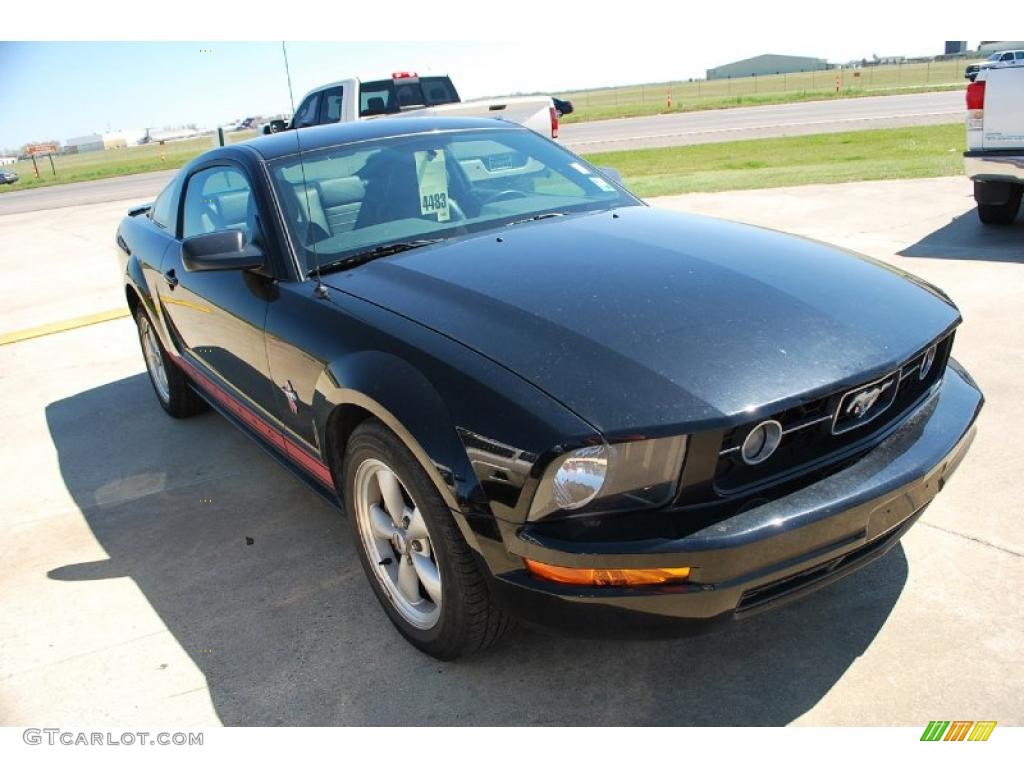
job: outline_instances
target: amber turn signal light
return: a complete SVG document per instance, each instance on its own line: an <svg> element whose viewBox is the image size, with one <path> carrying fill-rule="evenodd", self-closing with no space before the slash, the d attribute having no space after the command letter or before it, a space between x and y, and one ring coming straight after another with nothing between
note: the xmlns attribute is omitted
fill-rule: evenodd
<svg viewBox="0 0 1024 768"><path fill-rule="evenodd" d="M665 584L682 582L689 578L691 567L679 567L636 569L607 569L575 568L552 565L525 559L525 564L532 575L545 580L566 584L590 586L632 586Z"/></svg>

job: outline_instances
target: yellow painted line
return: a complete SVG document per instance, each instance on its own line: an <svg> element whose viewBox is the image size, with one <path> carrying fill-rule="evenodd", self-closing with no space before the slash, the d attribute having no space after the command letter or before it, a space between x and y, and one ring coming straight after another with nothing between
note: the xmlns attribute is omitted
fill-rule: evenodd
<svg viewBox="0 0 1024 768"><path fill-rule="evenodd" d="M24 329L0 335L0 345L6 345L42 336L58 333L129 316L130 312L127 307L123 307L81 316Z"/></svg>

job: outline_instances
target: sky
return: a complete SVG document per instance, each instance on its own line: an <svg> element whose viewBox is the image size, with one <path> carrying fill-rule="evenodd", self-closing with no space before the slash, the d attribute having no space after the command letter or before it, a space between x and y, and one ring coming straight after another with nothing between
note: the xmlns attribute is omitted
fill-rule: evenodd
<svg viewBox="0 0 1024 768"><path fill-rule="evenodd" d="M706 68L767 52L821 57L837 63L877 55L925 55L942 53L940 33L875 25L831 25L814 35L790 29L781 18L777 32L763 34L756 28L731 29L723 13L720 36L704 25L700 34L680 25L678 36L663 31L655 38L627 34L611 43L606 35L560 33L531 40L487 42L289 42L287 46L295 103L311 88L350 76L373 77L399 70L451 75L463 99L520 92L543 92L558 95L572 89L703 77ZM204 129L244 117L291 111L280 41L268 42L0 42L0 147L16 148L27 142L66 139L97 132L167 127L193 123Z"/></svg>

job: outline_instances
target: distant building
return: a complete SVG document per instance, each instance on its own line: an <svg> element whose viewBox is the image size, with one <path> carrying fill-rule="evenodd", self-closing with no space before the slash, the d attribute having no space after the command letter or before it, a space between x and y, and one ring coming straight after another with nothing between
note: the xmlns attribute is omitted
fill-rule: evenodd
<svg viewBox="0 0 1024 768"><path fill-rule="evenodd" d="M947 55L964 53L967 49L967 41L945 41L945 45L944 54Z"/></svg>
<svg viewBox="0 0 1024 768"><path fill-rule="evenodd" d="M769 54L766 54L723 65L705 71L708 80L745 77L825 70L831 68L826 60L818 58Z"/></svg>
<svg viewBox="0 0 1024 768"><path fill-rule="evenodd" d="M17 161L17 157L11 156L0 156L0 166L6 166L15 164Z"/></svg>
<svg viewBox="0 0 1024 768"><path fill-rule="evenodd" d="M127 139L123 133L103 133L71 138L65 141L64 152L71 154L127 147Z"/></svg>
<svg viewBox="0 0 1024 768"><path fill-rule="evenodd" d="M1024 41L982 41L978 47L978 52L982 54L987 54L1009 50L1017 50L1024 49Z"/></svg>

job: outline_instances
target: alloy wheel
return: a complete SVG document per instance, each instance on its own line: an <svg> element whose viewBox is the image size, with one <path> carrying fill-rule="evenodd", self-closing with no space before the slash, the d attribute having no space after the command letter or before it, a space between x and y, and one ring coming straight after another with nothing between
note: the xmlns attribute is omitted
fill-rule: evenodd
<svg viewBox="0 0 1024 768"><path fill-rule="evenodd" d="M162 352L154 331L148 319L143 315L140 319L139 330L145 360L148 372L160 398L165 403L170 400L170 391L167 373L164 364Z"/></svg>
<svg viewBox="0 0 1024 768"><path fill-rule="evenodd" d="M361 538L371 569L393 605L405 620L419 629L431 629L440 619L442 595L441 577L434 549L423 516L395 471L378 459L366 459L357 468L354 480L355 513Z"/></svg>

